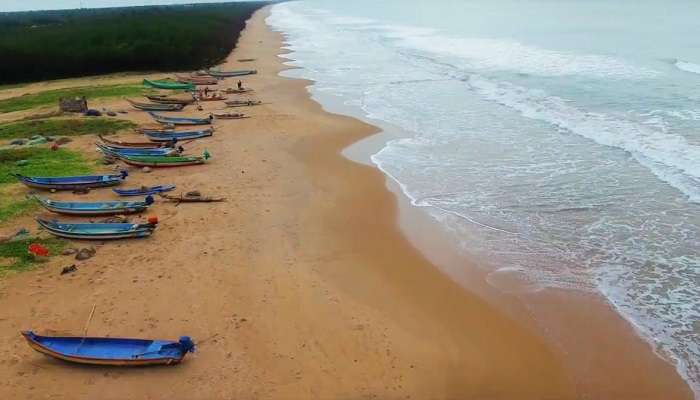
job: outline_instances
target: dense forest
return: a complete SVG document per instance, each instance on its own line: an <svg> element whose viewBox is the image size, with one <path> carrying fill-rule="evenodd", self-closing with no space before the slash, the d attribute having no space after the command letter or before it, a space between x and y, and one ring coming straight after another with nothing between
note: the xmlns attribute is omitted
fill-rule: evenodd
<svg viewBox="0 0 700 400"><path fill-rule="evenodd" d="M15 83L126 71L165 71L199 69L211 66L224 59L234 47L240 32L253 12L269 2L257 1L177 6L161 6L79 10L0 13L0 84Z"/></svg>

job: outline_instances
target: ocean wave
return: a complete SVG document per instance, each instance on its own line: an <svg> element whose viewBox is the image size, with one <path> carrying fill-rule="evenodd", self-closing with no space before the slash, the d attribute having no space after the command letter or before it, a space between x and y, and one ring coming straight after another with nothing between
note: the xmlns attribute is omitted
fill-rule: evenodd
<svg viewBox="0 0 700 400"><path fill-rule="evenodd" d="M504 82L494 82L477 75L471 75L467 81L472 88L491 100L519 111L523 116L544 121L566 130L593 140L599 144L622 149L629 152L643 165L649 169L659 178L682 192L693 202L700 202L700 146L690 144L683 136L667 133L649 126L600 113L587 112L570 105L568 101L555 96L551 96L540 90L528 89Z"/></svg>
<svg viewBox="0 0 700 400"><path fill-rule="evenodd" d="M443 56L460 58L464 63L463 67L481 70L490 70L511 71L523 74L542 76L568 76L579 75L618 79L643 79L658 77L661 73L652 69L633 65L609 56L578 54L541 48L506 39L453 37L428 28L421 28L393 25L382 25L377 28L384 30L386 37L397 40L401 46Z"/></svg>
<svg viewBox="0 0 700 400"><path fill-rule="evenodd" d="M680 60L677 60L674 65L679 69L688 72L693 73L700 74L700 65L693 63Z"/></svg>

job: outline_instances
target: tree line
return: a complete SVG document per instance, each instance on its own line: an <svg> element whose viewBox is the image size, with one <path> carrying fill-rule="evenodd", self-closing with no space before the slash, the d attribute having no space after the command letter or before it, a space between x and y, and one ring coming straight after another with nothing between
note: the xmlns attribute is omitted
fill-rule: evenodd
<svg viewBox="0 0 700 400"><path fill-rule="evenodd" d="M245 24L255 10L270 3L260 1L178 6L137 7L83 10L25 12L0 14L0 84L18 83L126 71L160 71L193 70L209 67L221 61L232 51Z"/></svg>

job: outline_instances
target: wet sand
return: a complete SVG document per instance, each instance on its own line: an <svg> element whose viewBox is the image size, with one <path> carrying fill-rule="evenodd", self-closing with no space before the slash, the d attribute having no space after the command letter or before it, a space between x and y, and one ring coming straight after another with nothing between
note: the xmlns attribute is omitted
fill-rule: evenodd
<svg viewBox="0 0 700 400"><path fill-rule="evenodd" d="M356 119L329 114L309 98L306 87L310 82L279 77L281 36L266 29L265 10L256 13L224 68L257 68L260 73L244 80L266 104L241 110L253 116L249 120L217 121L215 136L187 147L192 154L208 149L214 157L207 165L143 173L133 168L127 186L173 182L180 188L228 197L226 203L173 205L159 202L149 213L162 221L152 239L98 244L96 257L78 264L78 272L60 277L59 269L76 261L69 257L57 257L41 269L4 278L0 290L0 398L141 399L355 399L359 398L470 399L688 399L691 393L669 364L657 358L624 322L602 304L564 293L543 295L539 305L572 343L564 343L543 334L519 297L502 294L476 278L469 290L444 274L405 237L398 224L399 204L396 196L385 188L385 177L375 168L351 162L339 153L350 144L377 131ZM186 334L200 341L197 353L175 367L140 369L90 368L54 361L28 349L17 331L30 328L42 332L80 335L93 305L97 308L90 326L90 335L173 338ZM27 216L0 233L11 232L21 225L35 227ZM82 198L113 198L111 192L97 190ZM146 123L145 113L129 112L127 118ZM76 148L90 149L89 138L70 144ZM222 108L220 103L206 103L207 111ZM478 270L468 263L462 266L478 277ZM239 58L256 58L254 63L237 63ZM127 108L122 101L109 106Z"/></svg>

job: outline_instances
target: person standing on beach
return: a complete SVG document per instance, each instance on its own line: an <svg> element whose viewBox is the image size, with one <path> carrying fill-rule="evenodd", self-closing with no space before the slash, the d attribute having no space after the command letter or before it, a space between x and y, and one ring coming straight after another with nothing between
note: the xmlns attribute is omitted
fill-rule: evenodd
<svg viewBox="0 0 700 400"><path fill-rule="evenodd" d="M242 87L242 82L240 79L237 84L238 88L238 90L242 90L243 86Z"/></svg>

